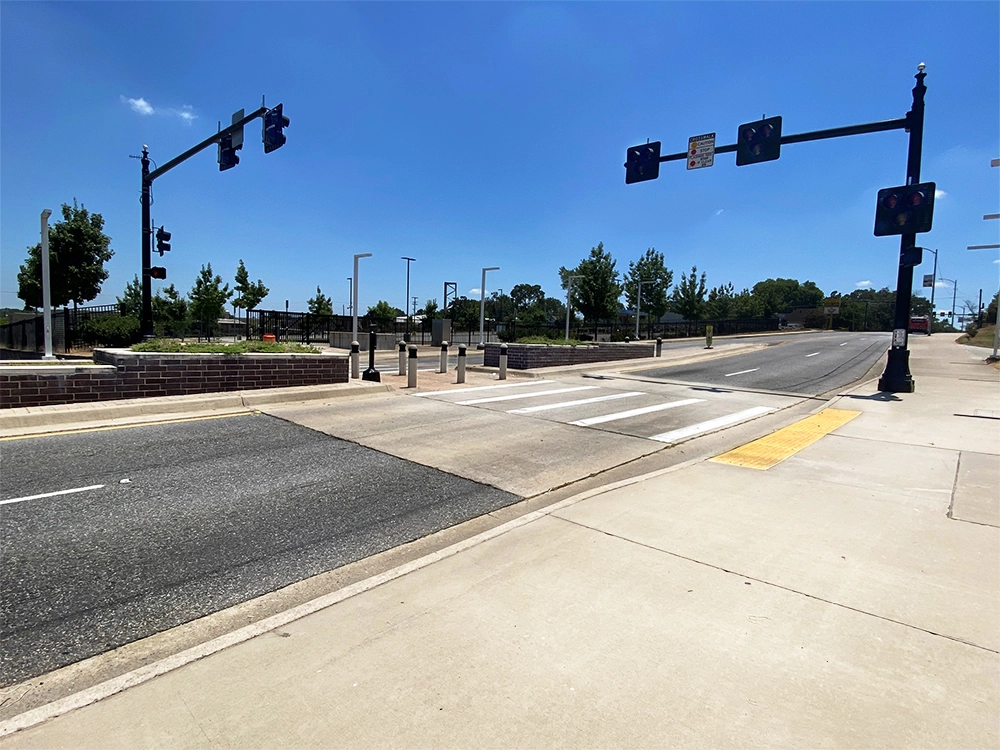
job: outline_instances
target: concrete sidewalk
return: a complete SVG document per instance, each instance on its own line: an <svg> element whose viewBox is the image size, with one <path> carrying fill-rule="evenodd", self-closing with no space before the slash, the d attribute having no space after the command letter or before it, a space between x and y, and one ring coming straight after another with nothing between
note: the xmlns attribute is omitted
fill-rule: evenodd
<svg viewBox="0 0 1000 750"><path fill-rule="evenodd" d="M694 462L586 493L519 518L384 574L0 724L0 747L751 747L998 747L1000 729L1000 373L983 362L986 353L940 337L912 339L910 366L918 388L914 394L879 394L872 380L819 407L861 412L857 417L769 469L757 470L710 460Z"/></svg>

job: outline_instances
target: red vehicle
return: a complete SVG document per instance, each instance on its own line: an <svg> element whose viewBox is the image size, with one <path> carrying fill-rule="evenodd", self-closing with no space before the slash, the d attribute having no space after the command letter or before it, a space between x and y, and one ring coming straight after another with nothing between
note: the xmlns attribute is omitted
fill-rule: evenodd
<svg viewBox="0 0 1000 750"><path fill-rule="evenodd" d="M910 318L908 327L909 333L925 333L930 335L930 322L928 316L915 316Z"/></svg>

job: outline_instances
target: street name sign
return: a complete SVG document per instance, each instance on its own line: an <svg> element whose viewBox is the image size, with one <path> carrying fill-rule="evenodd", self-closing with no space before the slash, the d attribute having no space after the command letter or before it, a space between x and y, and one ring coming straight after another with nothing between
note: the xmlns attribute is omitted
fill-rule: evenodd
<svg viewBox="0 0 1000 750"><path fill-rule="evenodd" d="M713 166L714 162L715 144L715 133L712 133L689 137L687 168L689 170Z"/></svg>

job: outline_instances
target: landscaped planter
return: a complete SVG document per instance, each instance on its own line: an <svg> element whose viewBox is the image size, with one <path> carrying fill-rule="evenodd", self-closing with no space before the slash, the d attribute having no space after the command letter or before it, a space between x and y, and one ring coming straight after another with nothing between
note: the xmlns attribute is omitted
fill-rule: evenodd
<svg viewBox="0 0 1000 750"><path fill-rule="evenodd" d="M0 368L0 408L23 407L109 400L341 383L348 383L348 357L343 355L250 353L237 354L139 353L126 350L99 349L94 351L94 362L103 366L17 367Z"/></svg>
<svg viewBox="0 0 1000 750"><path fill-rule="evenodd" d="M575 346L539 344L508 344L507 353L508 357L507 366L511 369L524 370L544 367L561 366L652 357L654 353L655 343L651 342L634 343L601 343ZM500 344L486 343L484 351L484 367L499 367Z"/></svg>

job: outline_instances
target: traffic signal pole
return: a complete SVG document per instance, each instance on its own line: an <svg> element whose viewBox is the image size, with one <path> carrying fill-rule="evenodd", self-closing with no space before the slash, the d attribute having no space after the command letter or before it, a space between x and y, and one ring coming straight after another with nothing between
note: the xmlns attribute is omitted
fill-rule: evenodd
<svg viewBox="0 0 1000 750"><path fill-rule="evenodd" d="M900 256L898 270L893 336L885 370L879 380L878 387L880 391L909 393L915 391L915 385L908 366L908 355L907 342L912 292L913 265L905 256L916 246L916 233L907 233L900 236ZM922 153L922 138L924 115L925 75L922 63L915 77L917 82L913 89L913 104L906 118L908 124L909 138L906 185L919 184Z"/></svg>
<svg viewBox="0 0 1000 750"><path fill-rule="evenodd" d="M889 392L914 392L914 382L908 368L907 339L911 300L914 263L919 263L921 248L916 248L916 232L901 234L893 335L885 370L879 381L879 390ZM918 185L921 165L925 86L925 65L921 63L915 76L917 82L912 90L913 102L910 111L902 118L788 135L780 135L779 145L903 129L909 133L906 186ZM631 172L632 151L639 157L641 146L632 148L626 164L626 183L654 178L658 175L655 169L643 175L641 168L637 173ZM658 162L686 160L691 156L688 151L658 156ZM737 152L739 165L739 143L714 147L714 154ZM659 149L659 142L651 145ZM771 158L778 158L776 152Z"/></svg>
<svg viewBox="0 0 1000 750"><path fill-rule="evenodd" d="M151 190L153 181L181 163L210 146L218 143L225 138L242 129L246 124L265 115L269 110L264 106L211 136L153 171L149 171L150 161L147 148L144 144L141 158L142 172L141 202L142 210L142 293L141 334L144 339L154 338L151 298L151 281L150 272L153 228L150 215L151 201Z"/></svg>

